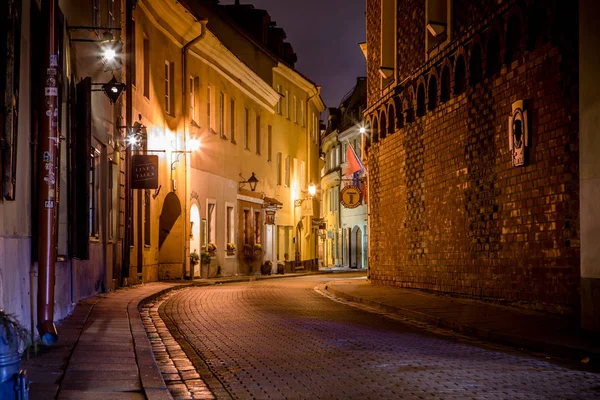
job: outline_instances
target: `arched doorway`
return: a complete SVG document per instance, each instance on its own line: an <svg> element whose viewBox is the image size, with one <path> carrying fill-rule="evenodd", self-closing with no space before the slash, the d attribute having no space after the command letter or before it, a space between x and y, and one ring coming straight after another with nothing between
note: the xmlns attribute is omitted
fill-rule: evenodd
<svg viewBox="0 0 600 400"><path fill-rule="evenodd" d="M159 279L166 279L179 278L183 277L185 268L184 249L185 241L183 235L184 229L184 220L180 218L182 211L181 203L178 197L174 192L169 192L166 197L162 207L159 223Z"/></svg>
<svg viewBox="0 0 600 400"><path fill-rule="evenodd" d="M350 241L350 267L362 269L363 265L362 242L362 231L357 225L351 230Z"/></svg>

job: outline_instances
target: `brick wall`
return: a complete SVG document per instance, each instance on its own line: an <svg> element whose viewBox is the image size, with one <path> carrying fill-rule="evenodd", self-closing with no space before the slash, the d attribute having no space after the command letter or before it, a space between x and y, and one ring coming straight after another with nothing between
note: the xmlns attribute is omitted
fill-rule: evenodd
<svg viewBox="0 0 600 400"><path fill-rule="evenodd" d="M372 142L368 159L370 194L370 274L373 283L519 301L555 311L573 312L579 303L579 214L578 129L576 25L563 23L561 29L551 27L534 40L529 36L527 9L514 13L516 2L506 1L489 14L479 16L480 24L471 27L428 64L413 69L409 84L396 90L395 98L378 98L373 87L366 116L373 127L385 120L389 123L390 106L395 107L394 129L384 137L381 126L371 132ZM441 102L441 69L454 65L459 54L466 58L466 82L470 79L468 58L472 44L480 42L483 49L482 70L486 72L486 47L493 27L500 27L500 60L506 60L506 20L516 14L524 22L510 63L504 63L475 85L467 84L464 93L451 95L449 101ZM512 101L526 100L530 123L530 146L527 166L513 167L508 145L508 122ZM424 85L426 112L411 122L411 116L417 108L419 85ZM427 107L431 96L437 96L433 111ZM428 90L435 78L437 90L434 95ZM456 4L476 3L464 0ZM456 84L452 78L451 93Z"/></svg>

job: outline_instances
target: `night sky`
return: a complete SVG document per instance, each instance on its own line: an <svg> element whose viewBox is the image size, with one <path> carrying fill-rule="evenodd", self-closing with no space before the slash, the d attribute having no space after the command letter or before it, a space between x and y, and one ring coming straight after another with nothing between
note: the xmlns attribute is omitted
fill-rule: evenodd
<svg viewBox="0 0 600 400"><path fill-rule="evenodd" d="M240 0L242 4L252 4L257 8L267 10L278 26L284 29L287 35L286 41L291 43L298 57L296 69L322 87L322 97L327 107L337 107L343 96L355 86L357 77L366 75L366 63L358 44L365 41L365 0ZM233 4L235 0L221 0L220 4Z"/></svg>

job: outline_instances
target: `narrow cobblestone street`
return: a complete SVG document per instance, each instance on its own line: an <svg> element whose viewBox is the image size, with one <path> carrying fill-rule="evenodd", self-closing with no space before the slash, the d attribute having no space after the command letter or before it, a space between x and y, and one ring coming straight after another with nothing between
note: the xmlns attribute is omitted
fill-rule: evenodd
<svg viewBox="0 0 600 400"><path fill-rule="evenodd" d="M312 276L292 279L283 279L191 288L175 292L164 299L158 312L199 373L180 374L170 386L175 398L211 398L197 377L201 378L217 398L250 398L393 399L441 398L506 399L600 399L600 375L549 362L543 358L501 347L434 334L394 320L332 301L320 295L314 288L332 277ZM174 366L181 365L188 369L186 361L174 360ZM170 361L157 357L159 364L167 365ZM174 372L173 363L162 369ZM190 377L187 387L192 389L185 391L186 376Z"/></svg>

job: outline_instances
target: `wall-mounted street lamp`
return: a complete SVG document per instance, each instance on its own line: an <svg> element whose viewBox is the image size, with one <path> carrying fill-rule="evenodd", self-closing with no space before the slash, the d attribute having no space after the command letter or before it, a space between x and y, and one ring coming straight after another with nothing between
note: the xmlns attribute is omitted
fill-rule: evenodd
<svg viewBox="0 0 600 400"><path fill-rule="evenodd" d="M316 187L314 183L309 183L308 188L309 197L303 198L298 199L294 200L294 206L296 207L300 207L305 200L312 200L316 193Z"/></svg>
<svg viewBox="0 0 600 400"><path fill-rule="evenodd" d="M239 185L238 190L240 190L245 184L249 184L251 191L255 191L257 185L259 181L256 177L254 172L253 171L251 176L247 181L240 173L240 175L244 180L239 182Z"/></svg>
<svg viewBox="0 0 600 400"><path fill-rule="evenodd" d="M108 97L111 104L115 104L124 90L125 90L125 84L117 81L113 74L112 78L109 82L103 83L92 83L92 85L101 85L102 89L93 89L93 91L103 91Z"/></svg>

